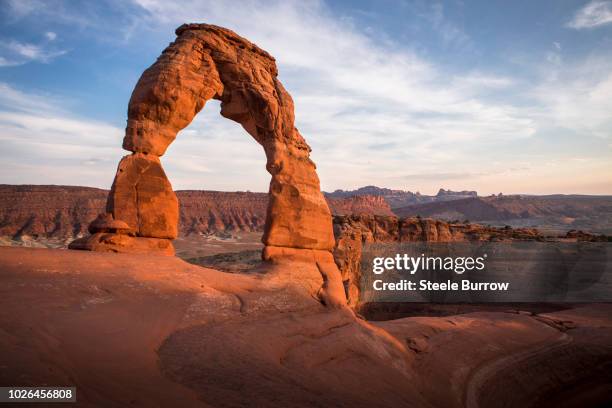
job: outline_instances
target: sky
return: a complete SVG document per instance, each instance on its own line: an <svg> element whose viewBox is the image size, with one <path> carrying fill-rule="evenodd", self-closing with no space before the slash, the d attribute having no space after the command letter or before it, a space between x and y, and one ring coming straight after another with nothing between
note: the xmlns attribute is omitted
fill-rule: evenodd
<svg viewBox="0 0 612 408"><path fill-rule="evenodd" d="M175 37L174 29L185 22L205 22L230 28L272 54L278 62L279 78L295 101L296 126L310 145L323 190L348 189L369 185L433 194L440 188L477 191L483 195L494 193L550 194L555 193L612 194L612 1L543 0L539 1L311 1L176 1L154 0L116 1L0 0L0 183L81 185L110 188L119 159L128 152L121 149L129 98L140 75ZM191 124L181 132L161 160L174 189L240 190L267 191L269 181L263 149L237 124L219 116L219 102L210 100Z"/></svg>

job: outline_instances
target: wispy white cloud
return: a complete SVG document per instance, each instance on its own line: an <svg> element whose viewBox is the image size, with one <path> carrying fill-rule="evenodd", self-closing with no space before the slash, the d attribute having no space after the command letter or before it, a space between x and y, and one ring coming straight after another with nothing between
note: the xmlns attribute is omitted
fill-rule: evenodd
<svg viewBox="0 0 612 408"><path fill-rule="evenodd" d="M297 126L310 144L324 190L374 184L431 192L440 187L500 192L537 192L566 185L579 186L587 173L597 171L599 187L611 180L610 139L610 65L602 58L593 58L583 64L564 59L561 43L550 43L550 50L540 54L537 64L522 67L521 75L500 74L484 68L462 71L460 67L441 67L406 44L399 44L355 25L352 20L335 17L323 1L248 1L236 3L230 10L222 1L202 0L178 3L159 0L135 0L134 4L121 3L130 13L128 28L120 34L128 47L153 37L166 39L177 25L187 22L206 22L228 27L258 44L277 58L281 79L295 100ZM74 117L60 109L64 102L48 95L27 94L0 83L0 106L5 93L10 101L0 111L0 135L10 135L7 145L28 159L22 163L39 163L41 168L57 164L58 172L77 185L70 174L83 178L79 169L86 167L87 185L109 186L119 157L123 123L109 125ZM266 191L270 176L265 172L263 151L238 124L220 118L218 102L211 101L188 128L181 132L164 157L164 165L175 188L242 189ZM472 40L449 20L442 5L433 5L427 20L449 44L457 47L470 46ZM558 143L551 135L571 135L561 152L551 152ZM571 160L573 152L592 159L588 162ZM24 167L25 176L35 171ZM6 155L18 169L21 165ZM24 13L41 13L33 9Z"/></svg>
<svg viewBox="0 0 612 408"><path fill-rule="evenodd" d="M567 27L572 28L577 30L584 29L594 28L611 23L612 23L612 2L608 1L594 0L585 5L584 7L577 11L572 20L567 23Z"/></svg>
<svg viewBox="0 0 612 408"><path fill-rule="evenodd" d="M13 87L6 83L0 82L0 109L5 112L23 112L33 114L43 113L47 116L59 114L61 103L58 99L46 94L30 93L23 92Z"/></svg>
<svg viewBox="0 0 612 408"><path fill-rule="evenodd" d="M22 65L29 62L33 62L48 63L55 58L67 53L69 51L66 50L51 48L46 44L36 44L21 42L14 40L7 41L0 41L0 52L5 55L0 56L0 66L13 66ZM48 34L46 37L49 38Z"/></svg>
<svg viewBox="0 0 612 408"><path fill-rule="evenodd" d="M612 63L608 58L595 56L578 63L557 65L555 75L540 83L527 93L538 102L538 109L536 113L541 127L557 126L567 128L586 137L594 136L610 140L612 136L612 119L610 115L612 108Z"/></svg>
<svg viewBox="0 0 612 408"><path fill-rule="evenodd" d="M0 174L0 183L45 183L87 185L105 187L110 185L118 159L122 154L120 146L123 130L105 123L77 117L62 109L62 100L47 95L20 91L5 83L0 83L0 142L3 147L0 151L0 160L4 169ZM90 161L87 170L82 167L83 161ZM95 158L96 162L91 162L91 158Z"/></svg>
<svg viewBox="0 0 612 408"><path fill-rule="evenodd" d="M313 147L313 156L318 165L324 189L368 182L386 183L397 174L405 171L405 162L415 166L439 166L439 160L471 160L443 150L445 145L497 138L501 139L530 137L535 131L535 123L518 108L498 102L492 103L479 97L493 89L507 88L515 82L511 79L481 72L470 72L449 78L446 72L408 49L395 44L379 43L347 22L332 17L322 2L246 2L231 10L215 2L196 1L178 6L173 3L150 0L137 1L148 13L149 27L176 26L187 21L209 22L231 28L263 47L278 59L281 78L295 99L297 125ZM394 145L395 149L370 150L369 146L380 141ZM442 10L437 9L437 22L442 25ZM233 160L228 167L236 165Z"/></svg>
<svg viewBox="0 0 612 408"><path fill-rule="evenodd" d="M73 28L77 27L81 28L90 26L96 23L96 19L93 11L97 2L86 2L81 5L85 7L75 7L75 3L67 2L60 0L5 0L4 7L4 12L9 20L14 22L30 17L39 18L48 18L55 23L59 22L71 24ZM103 19L99 18L97 20L100 21Z"/></svg>
<svg viewBox="0 0 612 408"><path fill-rule="evenodd" d="M55 32L49 31L45 33L45 37L50 41L52 41L56 40L57 36L57 34Z"/></svg>

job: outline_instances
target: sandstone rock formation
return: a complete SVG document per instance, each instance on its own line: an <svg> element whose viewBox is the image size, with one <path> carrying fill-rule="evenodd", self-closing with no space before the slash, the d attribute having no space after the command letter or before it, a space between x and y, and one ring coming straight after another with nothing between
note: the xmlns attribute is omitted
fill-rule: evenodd
<svg viewBox="0 0 612 408"><path fill-rule="evenodd" d="M136 231L135 241L142 238L173 239L177 235L178 203L159 161L179 131L186 127L210 98L221 100L221 115L237 122L263 147L267 160L266 169L272 175L263 241L265 245L264 259L272 261L288 259L309 263L322 281L321 301L332 304L344 304L344 292L331 253L335 243L331 223L331 213L321 192L315 165L309 157L310 148L294 125L294 108L292 99L277 78L278 72L274 58L254 44L227 29L205 24L187 24L176 29L177 39L166 48L156 62L143 73L133 92L129 103L127 127L122 147L134 153L121 161L107 204L107 210L114 218L125 222ZM96 246L80 240L74 247L98 250ZM95 240L96 245L106 241Z"/></svg>
<svg viewBox="0 0 612 408"><path fill-rule="evenodd" d="M546 239L536 229L530 228L513 229L508 227L504 228L498 228L466 223L450 223L438 220L417 218L402 218L382 216L352 215L350 216L334 216L334 232L336 239L336 247L334 251L334 258L341 272L350 307L357 307L359 299L359 285L361 277L360 266L363 245L367 243L383 242L443 242L466 241L508 241L517 240L526 241L533 240L540 241Z"/></svg>
<svg viewBox="0 0 612 408"><path fill-rule="evenodd" d="M134 230L124 221L115 220L110 213L101 213L89 226L89 232L93 234L97 232L108 233L133 234Z"/></svg>
<svg viewBox="0 0 612 408"><path fill-rule="evenodd" d="M378 215L393 216L394 214L391 209L391 208L382 196L359 195L361 196L353 196L342 198L334 198L326 197L331 210L332 214L337 215Z"/></svg>

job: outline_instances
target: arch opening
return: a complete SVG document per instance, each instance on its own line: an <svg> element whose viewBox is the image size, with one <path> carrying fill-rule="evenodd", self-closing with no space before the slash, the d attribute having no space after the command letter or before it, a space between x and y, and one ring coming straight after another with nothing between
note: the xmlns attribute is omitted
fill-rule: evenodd
<svg viewBox="0 0 612 408"><path fill-rule="evenodd" d="M212 99L207 102L205 106L188 126L179 132L176 139L170 146L161 160L167 175L175 190L191 190L268 192L270 176L265 167L265 158L263 148L250 137L238 123L228 120L220 115L221 101ZM185 234L180 229L179 234Z"/></svg>

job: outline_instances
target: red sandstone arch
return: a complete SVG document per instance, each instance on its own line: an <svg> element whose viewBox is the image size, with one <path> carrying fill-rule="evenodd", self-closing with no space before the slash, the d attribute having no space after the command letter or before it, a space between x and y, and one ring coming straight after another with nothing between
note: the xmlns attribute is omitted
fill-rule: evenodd
<svg viewBox="0 0 612 408"><path fill-rule="evenodd" d="M252 137L263 146L267 159L266 167L272 176L270 187L270 201L263 243L273 246L330 250L334 244L330 212L321 192L314 164L309 157L310 148L294 126L294 108L292 99L277 78L277 69L274 58L253 44L228 30L208 25L191 24L177 28L178 39L165 50L155 63L142 74L129 103L127 128L123 146L126 150L160 156L164 153L179 131L188 125L210 98L221 99L221 115L241 124Z"/></svg>
<svg viewBox="0 0 612 408"><path fill-rule="evenodd" d="M335 298L340 299L341 282L339 273L331 257L334 241L330 211L321 192L315 165L309 157L310 148L294 125L294 108L292 99L277 78L278 72L274 58L251 42L224 28L205 24L188 24L176 29L177 39L166 48L156 62L143 73L134 90L129 103L127 128L122 148L134 153L121 160L107 203L107 212L89 227L93 236L72 246L81 249L174 253L170 241L178 235L178 202L159 160L179 131L188 125L210 98L221 100L221 115L237 122L263 147L267 158L266 168L271 175L267 216L263 239L265 259L289 258L307 260L316 265L325 287L334 286Z"/></svg>

